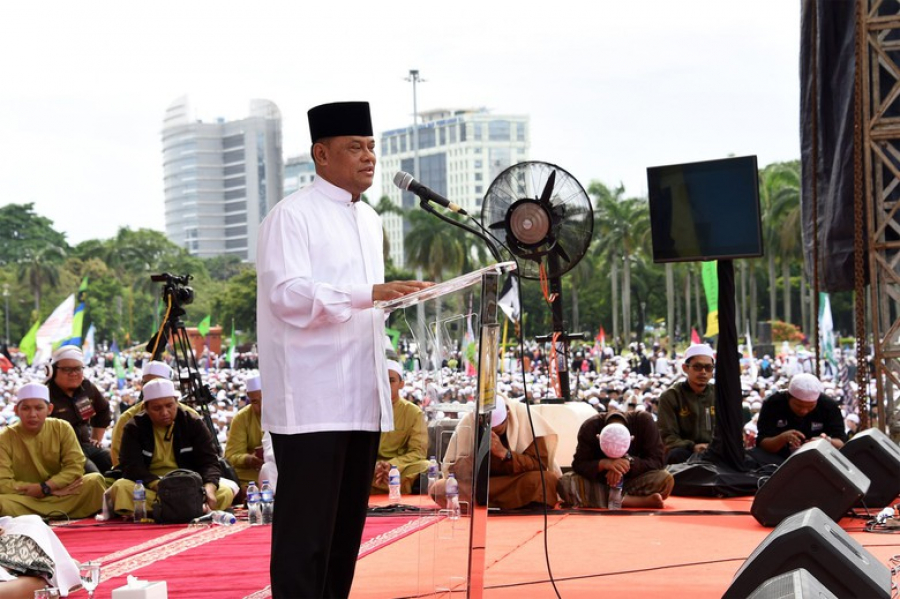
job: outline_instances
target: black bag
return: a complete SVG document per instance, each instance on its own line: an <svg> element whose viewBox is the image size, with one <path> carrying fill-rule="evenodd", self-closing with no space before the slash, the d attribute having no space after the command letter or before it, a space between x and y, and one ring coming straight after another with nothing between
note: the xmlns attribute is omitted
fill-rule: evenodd
<svg viewBox="0 0 900 599"><path fill-rule="evenodd" d="M724 466L706 462L690 462L670 465L666 468L674 476L674 486L671 494L675 496L718 497L729 497L754 496L761 481L772 474L772 468L760 468L756 470L743 472L737 471Z"/></svg>
<svg viewBox="0 0 900 599"><path fill-rule="evenodd" d="M156 523L173 524L187 523L203 515L206 501L206 494L201 476L196 472L184 469L176 469L163 476L159 481L156 491L157 495L152 510L152 517Z"/></svg>

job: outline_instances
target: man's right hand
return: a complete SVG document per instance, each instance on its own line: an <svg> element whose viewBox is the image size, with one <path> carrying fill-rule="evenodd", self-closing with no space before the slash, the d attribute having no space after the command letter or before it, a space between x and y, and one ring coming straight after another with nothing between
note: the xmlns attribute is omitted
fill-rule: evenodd
<svg viewBox="0 0 900 599"><path fill-rule="evenodd" d="M797 449L802 445L805 440L805 435L799 431L791 429L780 434L785 445L786 443L792 451Z"/></svg>
<svg viewBox="0 0 900 599"><path fill-rule="evenodd" d="M432 286L435 283L422 281L393 281L386 283L373 285L372 296L373 301L387 301L399 298L403 296Z"/></svg>
<svg viewBox="0 0 900 599"><path fill-rule="evenodd" d="M373 483L374 485L387 486L388 484L388 478L391 465L386 461L376 461Z"/></svg>

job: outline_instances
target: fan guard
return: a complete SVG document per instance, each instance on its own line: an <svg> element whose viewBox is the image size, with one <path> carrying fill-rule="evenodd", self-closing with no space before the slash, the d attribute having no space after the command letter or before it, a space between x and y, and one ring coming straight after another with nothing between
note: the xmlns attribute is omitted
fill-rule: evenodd
<svg viewBox="0 0 900 599"><path fill-rule="evenodd" d="M584 256L591 242L593 231L593 213L589 196L576 179L559 166L539 161L529 161L516 164L501 172L488 188L482 206L482 225L497 232L504 231L507 248L517 257L524 259L519 266L519 275L531 279L540 279L540 265L544 264L546 277L558 277L572 269Z"/></svg>

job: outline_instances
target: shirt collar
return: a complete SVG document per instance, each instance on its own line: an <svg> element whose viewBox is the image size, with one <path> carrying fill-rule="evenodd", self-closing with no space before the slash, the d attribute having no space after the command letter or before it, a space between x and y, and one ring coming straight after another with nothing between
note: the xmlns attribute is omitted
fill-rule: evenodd
<svg viewBox="0 0 900 599"><path fill-rule="evenodd" d="M320 192L331 200L343 204L352 204L352 194L349 192L332 184L319 175L317 174L313 182L313 186Z"/></svg>

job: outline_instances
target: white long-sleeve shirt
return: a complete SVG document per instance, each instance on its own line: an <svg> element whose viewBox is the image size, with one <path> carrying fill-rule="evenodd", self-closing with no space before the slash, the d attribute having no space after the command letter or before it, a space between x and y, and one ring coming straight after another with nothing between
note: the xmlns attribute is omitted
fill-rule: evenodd
<svg viewBox="0 0 900 599"><path fill-rule="evenodd" d="M261 380L265 394L261 420L262 428L280 435L327 431L391 431L393 420L384 348L384 311L373 308L372 286L384 282L383 233L379 216L365 202L351 202L351 194L317 177L313 184L285 198L267 215L260 227L257 256L258 291L257 306L258 348Z"/></svg>

